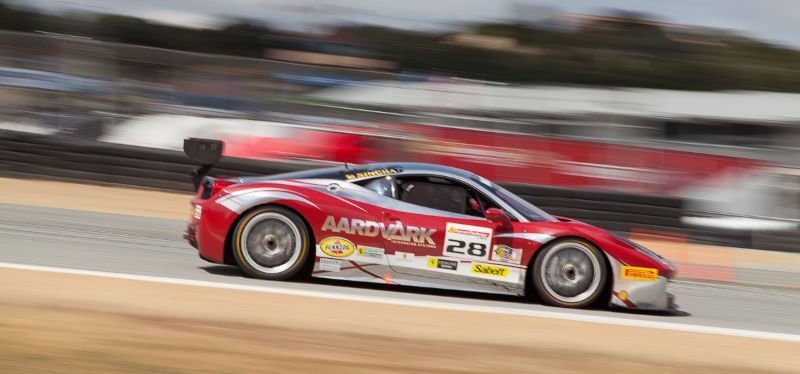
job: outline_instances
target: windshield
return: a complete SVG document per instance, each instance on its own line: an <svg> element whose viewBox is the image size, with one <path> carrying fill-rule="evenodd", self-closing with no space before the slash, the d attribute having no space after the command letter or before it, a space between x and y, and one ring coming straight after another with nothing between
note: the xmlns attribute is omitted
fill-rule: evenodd
<svg viewBox="0 0 800 374"><path fill-rule="evenodd" d="M530 221L549 221L554 222L558 220L546 212L500 186L493 183L487 188L491 191L523 216Z"/></svg>

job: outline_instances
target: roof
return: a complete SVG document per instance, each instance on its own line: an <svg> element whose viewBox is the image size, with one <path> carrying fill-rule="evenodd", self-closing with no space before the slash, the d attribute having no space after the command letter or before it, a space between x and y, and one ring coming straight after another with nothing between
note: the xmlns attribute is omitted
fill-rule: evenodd
<svg viewBox="0 0 800 374"><path fill-rule="evenodd" d="M383 163L357 164L353 165L306 170L279 174L267 176L244 177L239 179L245 183L255 183L265 181L283 179L330 179L345 180L366 178L371 176L401 174L410 172L415 173L419 172L424 173L439 173L448 174L464 178L475 180L479 178L476 174L465 170L447 166L426 163L404 162L385 162Z"/></svg>

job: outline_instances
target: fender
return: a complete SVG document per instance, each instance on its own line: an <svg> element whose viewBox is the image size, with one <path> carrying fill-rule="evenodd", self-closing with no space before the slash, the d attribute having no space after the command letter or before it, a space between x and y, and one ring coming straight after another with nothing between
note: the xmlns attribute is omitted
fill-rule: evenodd
<svg viewBox="0 0 800 374"><path fill-rule="evenodd" d="M298 192L284 189L268 187L256 187L238 190L225 195L217 199L216 203L238 214L240 214L256 206L284 200L289 200L302 203L314 208L319 211L323 210Z"/></svg>

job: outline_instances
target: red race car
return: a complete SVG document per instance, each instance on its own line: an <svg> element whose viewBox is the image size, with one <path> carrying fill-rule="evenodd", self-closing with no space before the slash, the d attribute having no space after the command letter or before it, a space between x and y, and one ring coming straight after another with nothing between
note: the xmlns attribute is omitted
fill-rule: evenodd
<svg viewBox="0 0 800 374"><path fill-rule="evenodd" d="M197 193L193 201L192 217L185 236L203 259L215 263L239 266L248 276L271 280L286 280L308 271L313 277L516 295L522 296L534 291L545 303L565 307L580 308L600 303L631 309L670 310L676 306L666 287L676 271L671 263L648 249L605 230L571 219L552 216L498 185L467 171L438 165L415 163L385 163L318 169L271 176L214 178L204 176L221 155L222 141L187 139L183 147L189 157L202 165L194 174Z"/></svg>

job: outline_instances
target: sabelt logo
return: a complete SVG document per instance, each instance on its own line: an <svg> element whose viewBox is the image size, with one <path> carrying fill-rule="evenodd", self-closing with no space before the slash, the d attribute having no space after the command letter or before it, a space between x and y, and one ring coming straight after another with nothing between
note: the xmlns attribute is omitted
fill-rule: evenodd
<svg viewBox="0 0 800 374"><path fill-rule="evenodd" d="M338 221L332 216L327 216L321 229L326 231L371 237L381 234L384 239L394 242L400 242L401 244L432 248L435 248L435 244L431 237L437 230L436 229L424 228L413 226L406 226L401 223L393 223L387 226L382 223L357 219L350 219L346 217L341 217Z"/></svg>
<svg viewBox="0 0 800 374"><path fill-rule="evenodd" d="M501 267L482 264L473 264L471 270L472 274L473 273L492 276L503 277L507 277L509 272L508 268Z"/></svg>
<svg viewBox="0 0 800 374"><path fill-rule="evenodd" d="M343 238L335 237L331 237L325 239L320 242L320 249L326 254L333 257L344 257L348 256L354 252L355 248L354 244L348 240Z"/></svg>
<svg viewBox="0 0 800 374"><path fill-rule="evenodd" d="M642 280L649 281L656 281L658 277L658 269L653 268L635 267L627 266L623 266L622 271L622 277L626 279Z"/></svg>

